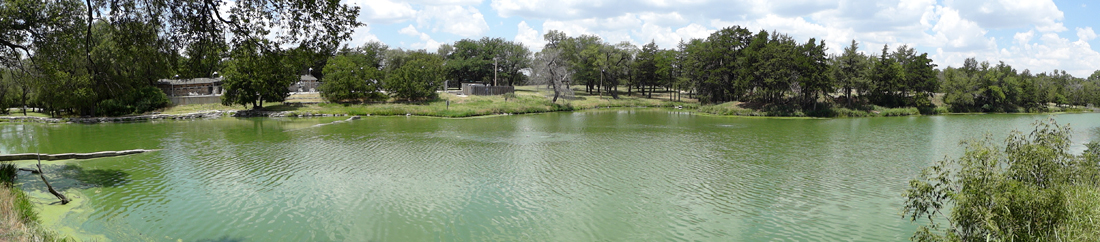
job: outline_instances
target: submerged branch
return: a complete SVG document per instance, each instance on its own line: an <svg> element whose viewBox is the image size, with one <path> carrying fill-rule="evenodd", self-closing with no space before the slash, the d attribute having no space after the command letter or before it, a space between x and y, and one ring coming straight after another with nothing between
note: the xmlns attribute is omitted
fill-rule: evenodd
<svg viewBox="0 0 1100 242"><path fill-rule="evenodd" d="M59 199L62 205L64 205L70 202L70 201L66 196L55 190L52 186L46 179L44 176L43 170L41 166L41 159L39 159L38 162L37 167L39 171L38 175L45 184L47 187L49 192Z"/></svg>

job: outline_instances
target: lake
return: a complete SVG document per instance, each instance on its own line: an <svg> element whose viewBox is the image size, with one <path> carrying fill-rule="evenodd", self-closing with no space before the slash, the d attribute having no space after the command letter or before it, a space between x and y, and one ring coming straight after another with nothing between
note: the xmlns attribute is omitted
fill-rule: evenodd
<svg viewBox="0 0 1100 242"><path fill-rule="evenodd" d="M55 205L38 178L21 171L18 183L35 197L46 226L77 238L119 241L616 241L806 241L810 240L907 241L917 226L901 216L902 196L909 180L934 161L963 154L959 142L989 134L999 143L1013 130L1032 131L1032 123L1051 115L1004 114L835 119L795 119L718 117L663 110L624 109L456 119L417 117L367 117L349 122L317 126L346 118L227 118L208 120L84 125L74 124L0 124L0 153L59 153L138 149L163 149L155 152L112 158L45 162L52 183L76 199L69 205ZM1079 154L1088 140L1100 140L1100 113L1053 115L1060 124L1070 124L1074 132L1072 149Z"/></svg>

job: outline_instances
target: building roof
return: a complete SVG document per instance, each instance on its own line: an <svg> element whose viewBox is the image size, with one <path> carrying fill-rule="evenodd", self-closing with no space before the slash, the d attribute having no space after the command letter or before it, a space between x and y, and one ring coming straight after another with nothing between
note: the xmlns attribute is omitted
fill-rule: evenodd
<svg viewBox="0 0 1100 242"><path fill-rule="evenodd" d="M315 77L311 75L301 75L300 77L300 81L316 81L319 80Z"/></svg>
<svg viewBox="0 0 1100 242"><path fill-rule="evenodd" d="M158 84L180 85L193 84L197 84L216 83L221 82L223 78L220 77L216 78L204 78L182 79L163 79L157 80Z"/></svg>

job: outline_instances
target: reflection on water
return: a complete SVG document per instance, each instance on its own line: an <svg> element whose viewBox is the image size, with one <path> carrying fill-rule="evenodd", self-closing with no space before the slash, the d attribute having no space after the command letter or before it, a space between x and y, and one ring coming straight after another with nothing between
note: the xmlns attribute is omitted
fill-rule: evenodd
<svg viewBox="0 0 1100 242"><path fill-rule="evenodd" d="M900 216L901 194L909 180L932 161L962 154L957 142L987 133L1004 138L1011 129L1030 130L1029 125L1044 115L989 115L810 120L709 117L659 111L604 111L510 116L473 119L446 119L407 117L371 117L345 123L313 126L341 119L225 119L185 122L79 125L0 124L0 137L34 137L0 141L0 150L7 152L85 152L144 148L164 150L131 156L78 161L47 166L51 181L79 194L87 209L75 209L65 216L88 219L58 224L116 240L251 241L444 241L527 240L581 241L604 240L718 240L722 241L821 240L898 241L907 239L916 227ZM1075 127L1075 148L1096 137L1100 114L1057 115L1058 121ZM33 191L42 189L34 181L20 179L24 188ZM32 139L39 147L23 144Z"/></svg>

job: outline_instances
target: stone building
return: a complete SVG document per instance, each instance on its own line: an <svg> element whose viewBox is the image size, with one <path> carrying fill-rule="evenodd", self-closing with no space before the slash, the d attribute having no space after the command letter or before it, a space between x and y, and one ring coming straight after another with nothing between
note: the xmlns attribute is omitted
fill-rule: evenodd
<svg viewBox="0 0 1100 242"><path fill-rule="evenodd" d="M301 75L299 81L290 85L287 89L291 92L317 92L317 88L319 87L320 83L316 77L306 74L308 75Z"/></svg>
<svg viewBox="0 0 1100 242"><path fill-rule="evenodd" d="M157 81L157 87L161 89L167 96L193 96L216 95L220 95L224 93L222 86L222 77L216 78L205 78L183 79L161 79Z"/></svg>

